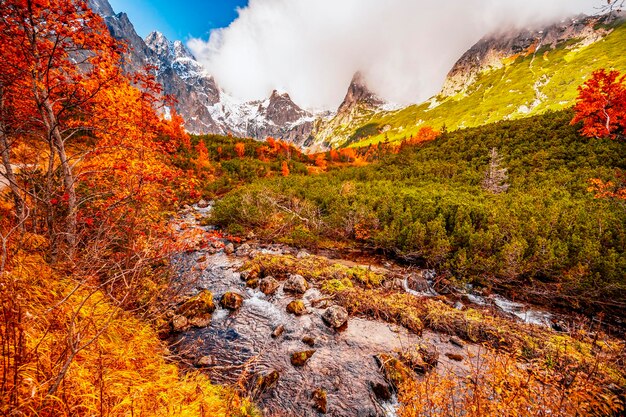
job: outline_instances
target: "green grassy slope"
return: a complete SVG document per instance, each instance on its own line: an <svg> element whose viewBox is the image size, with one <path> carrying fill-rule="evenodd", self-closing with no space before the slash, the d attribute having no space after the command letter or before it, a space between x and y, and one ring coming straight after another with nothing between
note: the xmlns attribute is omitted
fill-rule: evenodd
<svg viewBox="0 0 626 417"><path fill-rule="evenodd" d="M304 246L328 245L328 241L374 247L434 268L443 276L480 285L505 287L530 297L539 296L573 306L577 303L599 309L619 309L626 305L626 218L623 204L597 199L587 190L589 178L614 179L615 171L626 169L626 147L620 141L583 139L569 123L573 116L570 110L450 132L421 147L408 147L397 155L390 155L381 162L362 167L334 170L323 175L264 179L230 193L215 206L213 221L236 233L253 229L258 237ZM480 186L489 162L489 149L497 148L509 173L509 191L493 196Z"/></svg>
<svg viewBox="0 0 626 417"><path fill-rule="evenodd" d="M480 76L467 92L450 97L436 97L431 101L393 112L379 113L361 124L376 125L381 132L386 125L386 132L358 140L347 142L354 146L362 146L387 140L392 141L399 141L416 133L421 126L428 125L438 129L445 125L450 130L465 127L474 127L501 120L516 119L544 113L550 110L560 110L571 106L577 94L577 87L585 81L593 71L602 68L611 68L626 72L626 55L623 50L626 45L626 24L622 23L603 39L586 47L570 49L572 43L562 45L555 49L540 49L535 54L519 58L503 68L484 73ZM354 126L355 131L361 126Z"/></svg>

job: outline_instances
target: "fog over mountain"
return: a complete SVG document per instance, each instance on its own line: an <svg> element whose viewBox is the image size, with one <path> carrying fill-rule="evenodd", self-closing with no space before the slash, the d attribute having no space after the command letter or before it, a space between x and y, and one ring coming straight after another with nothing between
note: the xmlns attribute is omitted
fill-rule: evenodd
<svg viewBox="0 0 626 417"><path fill-rule="evenodd" d="M446 75L459 56L487 33L506 28L517 28L540 25L579 13L593 14L598 3L591 0L456 0L441 2L417 0L251 0L249 6L240 10L238 18L227 28L213 31L209 40L193 39L188 41L189 48L223 88L236 97L247 100L265 98L275 89L289 91L294 101L308 108L336 108L344 97L346 87L357 70L362 72L372 90L385 99L401 104L423 101L439 91Z"/></svg>

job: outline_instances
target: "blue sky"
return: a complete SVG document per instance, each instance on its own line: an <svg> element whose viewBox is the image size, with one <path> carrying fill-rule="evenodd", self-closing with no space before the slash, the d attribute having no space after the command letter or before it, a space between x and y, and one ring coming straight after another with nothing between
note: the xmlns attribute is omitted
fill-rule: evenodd
<svg viewBox="0 0 626 417"><path fill-rule="evenodd" d="M186 40L192 37L208 38L209 31L215 28L227 27L237 16L236 8L246 6L249 0L188 0L179 2L170 0L109 0L116 13L123 12L128 14L139 35L144 37L152 31L157 30L163 33L171 40Z"/></svg>

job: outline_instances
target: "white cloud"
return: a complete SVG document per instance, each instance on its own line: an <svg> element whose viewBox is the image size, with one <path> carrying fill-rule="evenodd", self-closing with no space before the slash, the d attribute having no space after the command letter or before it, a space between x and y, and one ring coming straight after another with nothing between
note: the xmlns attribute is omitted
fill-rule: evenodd
<svg viewBox="0 0 626 417"><path fill-rule="evenodd" d="M311 108L336 108L343 98L352 76L358 69L364 73L371 88L387 100L399 103L419 102L439 91L446 74L460 55L484 35L507 26L526 26L550 21L581 12L593 12L594 0L308 0L250 0L249 5L239 11L239 17L227 28L213 31L209 40L192 39L187 43L190 49L224 89L239 98L249 100L267 97L273 89L287 90L297 104Z"/></svg>

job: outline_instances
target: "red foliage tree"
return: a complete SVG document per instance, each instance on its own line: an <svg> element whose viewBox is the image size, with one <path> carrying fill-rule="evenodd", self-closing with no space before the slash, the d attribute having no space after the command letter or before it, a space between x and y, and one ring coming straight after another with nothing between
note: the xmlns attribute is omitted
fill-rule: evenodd
<svg viewBox="0 0 626 417"><path fill-rule="evenodd" d="M289 176L290 172L289 167L287 161L283 161L282 163L281 170L282 176L286 177Z"/></svg>
<svg viewBox="0 0 626 417"><path fill-rule="evenodd" d="M601 69L592 73L592 77L579 87L579 93L575 107L576 114L571 124L583 122L581 134L588 137L603 138L608 137L612 139L623 137L626 127L626 74L622 75L617 71Z"/></svg>

